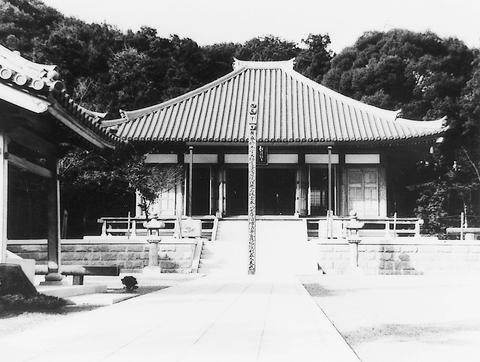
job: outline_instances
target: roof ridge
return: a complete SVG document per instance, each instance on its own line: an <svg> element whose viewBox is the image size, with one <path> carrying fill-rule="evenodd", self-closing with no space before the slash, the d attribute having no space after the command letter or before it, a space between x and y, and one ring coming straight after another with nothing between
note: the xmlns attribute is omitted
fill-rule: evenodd
<svg viewBox="0 0 480 362"><path fill-rule="evenodd" d="M275 68L284 69L288 69L292 70L295 62L295 57L287 60L277 61L250 61L240 60L236 58L232 58L234 59L233 65L233 69L245 68L254 69L277 69Z"/></svg>

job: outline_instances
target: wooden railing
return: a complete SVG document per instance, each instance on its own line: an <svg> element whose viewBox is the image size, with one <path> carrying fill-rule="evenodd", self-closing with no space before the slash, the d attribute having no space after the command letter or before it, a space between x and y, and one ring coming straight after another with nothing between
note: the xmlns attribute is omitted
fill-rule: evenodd
<svg viewBox="0 0 480 362"><path fill-rule="evenodd" d="M360 237L389 237L420 236L420 229L423 224L423 220L415 218L381 217L363 218L358 217L357 221L365 223L358 233ZM317 238L345 238L347 235L347 226L352 217L340 217L334 216L330 218L325 217L307 218L307 231L310 239Z"/></svg>
<svg viewBox="0 0 480 362"><path fill-rule="evenodd" d="M103 217L97 220L97 222L102 224L102 237L125 237L130 238L147 236L147 229L145 225L149 220L145 218L113 217ZM193 217L193 218L202 222L202 237L210 240L212 236L215 237L215 232L216 216L204 216L200 217ZM159 230L160 236L173 236L175 231L176 224L178 221L176 216L161 216L157 218L165 223L165 227ZM182 220L187 219L184 216Z"/></svg>

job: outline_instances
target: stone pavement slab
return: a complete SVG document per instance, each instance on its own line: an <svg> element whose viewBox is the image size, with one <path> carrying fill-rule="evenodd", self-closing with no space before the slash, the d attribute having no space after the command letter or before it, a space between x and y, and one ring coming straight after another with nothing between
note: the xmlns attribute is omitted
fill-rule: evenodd
<svg viewBox="0 0 480 362"><path fill-rule="evenodd" d="M0 338L0 358L6 361L130 361L193 361L197 362L256 361L262 362L301 361L358 361L357 357L297 280L290 276L272 277L241 277L217 278L209 277L183 283L173 287L126 301L109 307L75 315L69 315L46 325L34 326L29 330Z"/></svg>

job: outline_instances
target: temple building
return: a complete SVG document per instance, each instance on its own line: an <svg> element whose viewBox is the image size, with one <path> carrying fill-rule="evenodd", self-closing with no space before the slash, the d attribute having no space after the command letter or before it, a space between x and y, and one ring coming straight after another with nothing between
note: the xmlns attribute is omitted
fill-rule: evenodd
<svg viewBox="0 0 480 362"><path fill-rule="evenodd" d="M112 149L122 141L100 126L100 117L94 112L89 111L79 105L66 93L56 66L40 64L28 60L0 45L0 263L7 261L16 263L17 259L9 259L13 254L7 252L7 240L12 237L9 229L31 229L32 225L37 227L35 236L47 234L47 254L44 261L48 263L48 271L47 280L58 281L62 277L57 273L60 262L60 195L58 175L58 160L74 146L90 149Z"/></svg>
<svg viewBox="0 0 480 362"><path fill-rule="evenodd" d="M122 119L103 121L102 126L107 127L121 139L141 145L152 151L146 155L146 161L153 164L185 164L185 178L174 187L162 193L153 211L161 215L214 215L225 217L247 214L247 178L248 104L253 101L258 105L257 148L257 214L264 215L325 216L329 208L334 215L348 215L352 209L361 217L384 217L397 212L413 215L402 193L409 177L403 163L413 165L444 132L444 119L429 121L415 121L402 118L401 112L381 109L347 97L309 79L294 70L294 60L267 62L260 62L235 60L232 72L202 87L173 99L147 108L121 112ZM189 183L190 169L193 182Z"/></svg>

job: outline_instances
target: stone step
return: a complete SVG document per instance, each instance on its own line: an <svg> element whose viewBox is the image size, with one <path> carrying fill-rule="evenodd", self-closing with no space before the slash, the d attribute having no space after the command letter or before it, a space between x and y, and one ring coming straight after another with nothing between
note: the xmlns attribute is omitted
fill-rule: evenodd
<svg viewBox="0 0 480 362"><path fill-rule="evenodd" d="M135 293L95 293L93 294L89 294L71 297L67 299L71 303L76 306L104 306L111 305L139 296L139 294Z"/></svg>
<svg viewBox="0 0 480 362"><path fill-rule="evenodd" d="M85 295L90 294L105 293L107 290L107 286L99 284L77 285L67 285L67 280L61 285L43 285L37 287L38 292L46 295L53 296L61 298L69 298L77 296Z"/></svg>
<svg viewBox="0 0 480 362"><path fill-rule="evenodd" d="M257 220L256 236L257 244L257 271L264 274L273 273L290 273L304 274L316 272L316 262L314 256L313 246L308 243L306 225L305 220L293 219L270 219L268 220ZM205 245L201 255L199 273L223 273L227 271L237 270L246 274L247 256L247 230L248 222L244 220L221 220L218 226L217 237L216 241Z"/></svg>

